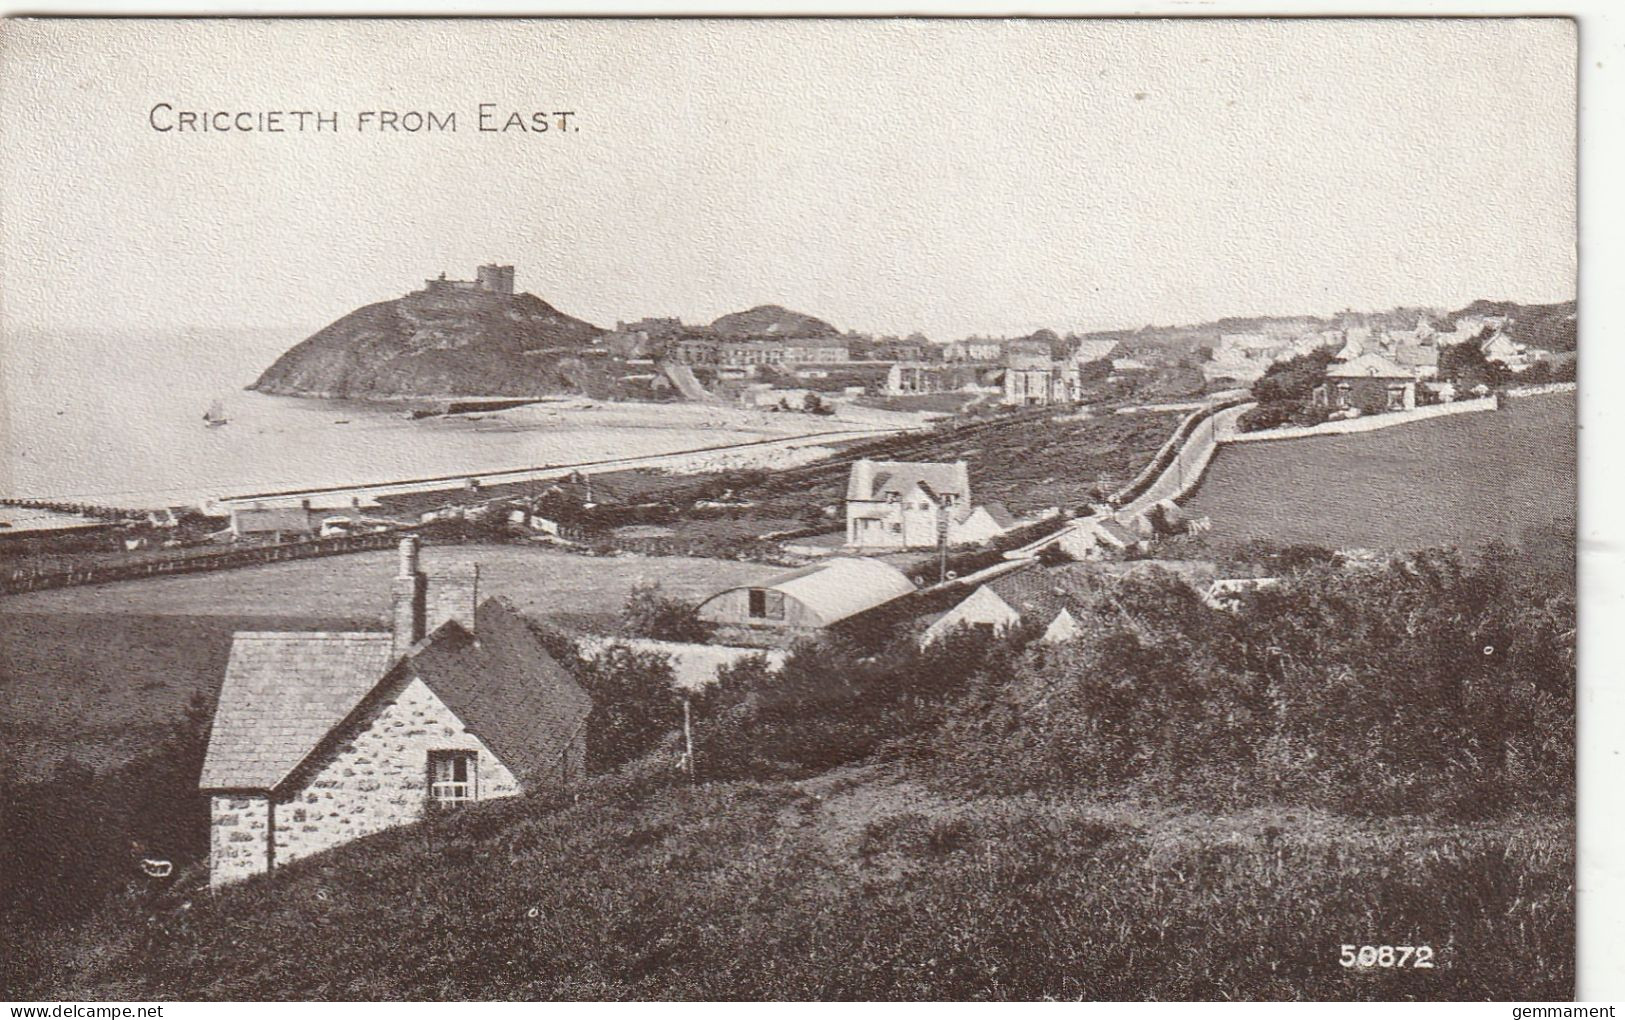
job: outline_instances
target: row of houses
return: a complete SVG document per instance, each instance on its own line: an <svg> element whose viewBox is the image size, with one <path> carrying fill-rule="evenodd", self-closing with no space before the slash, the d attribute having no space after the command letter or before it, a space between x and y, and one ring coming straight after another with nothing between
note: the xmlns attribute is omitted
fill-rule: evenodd
<svg viewBox="0 0 1625 1020"><path fill-rule="evenodd" d="M1505 330L1506 320L1487 321L1476 335L1468 336L1460 321L1454 331L1441 333L1423 316L1412 331L1349 331L1328 367L1324 382L1313 390L1312 403L1333 410L1403 410L1417 406L1419 389L1426 388L1442 401L1454 401L1457 387L1453 380L1439 378L1441 352L1458 344L1475 344L1486 362L1496 364L1515 374L1555 357L1553 352L1516 342Z"/></svg>
<svg viewBox="0 0 1625 1020"><path fill-rule="evenodd" d="M1059 644L1081 637L1101 610L1100 594L1106 589L1108 576L1098 566L1074 563L1047 567L1033 560L1024 560L976 587L967 597L933 619L920 636L922 646L940 641L956 631L968 630L1001 637L1020 627L1032 628L1042 643ZM1172 569L1186 580L1212 609L1233 609L1247 592L1262 590L1280 584L1278 577L1219 578L1207 564L1165 564L1154 564L1156 569ZM1145 564L1125 564L1125 574Z"/></svg>

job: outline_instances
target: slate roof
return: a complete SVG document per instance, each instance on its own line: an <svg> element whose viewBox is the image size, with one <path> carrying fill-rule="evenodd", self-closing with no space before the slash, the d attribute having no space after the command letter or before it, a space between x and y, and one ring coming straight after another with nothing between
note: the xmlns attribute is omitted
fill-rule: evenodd
<svg viewBox="0 0 1625 1020"><path fill-rule="evenodd" d="M279 507L257 508L250 507L232 509L232 524L241 533L263 533L279 531L292 532L313 530L315 526L310 511L302 507Z"/></svg>
<svg viewBox="0 0 1625 1020"><path fill-rule="evenodd" d="M1017 518L1011 513L1005 505L999 502L990 502L982 506L999 526L1006 529L1013 527L1017 522Z"/></svg>
<svg viewBox="0 0 1625 1020"><path fill-rule="evenodd" d="M1410 379L1415 377L1413 372L1376 353L1365 353L1345 363L1332 365L1326 372L1327 378L1379 378Z"/></svg>
<svg viewBox="0 0 1625 1020"><path fill-rule="evenodd" d="M1078 608L1083 605L1084 598L1095 586L1090 569L1081 565L1046 568L1036 565L1031 568L1004 575L985 584L1006 603L1020 614L1024 622L1048 626L1063 609L1073 610L1072 616L1081 618Z"/></svg>
<svg viewBox="0 0 1625 1020"><path fill-rule="evenodd" d="M558 754L583 723L593 705L590 697L548 653L523 618L501 599L488 599L476 609L473 636L455 621L448 622L412 650L391 674L407 671L423 681L457 715L467 729L479 737L522 782L558 767Z"/></svg>
<svg viewBox="0 0 1625 1020"><path fill-rule="evenodd" d="M1142 536L1132 528L1111 517L1108 517L1098 522L1099 529L1127 547L1142 541Z"/></svg>
<svg viewBox="0 0 1625 1020"><path fill-rule="evenodd" d="M863 501L881 499L889 492L905 494L918 483L934 494L955 494L962 501L969 501L970 486L967 466L964 462L948 463L910 462L869 462L872 473L872 486L868 492L863 491L861 466L855 464L849 480L847 499Z"/></svg>
<svg viewBox="0 0 1625 1020"><path fill-rule="evenodd" d="M1409 368L1430 367L1437 367L1439 354L1438 347L1432 344L1409 343L1399 345L1394 351L1394 360L1396 364Z"/></svg>
<svg viewBox="0 0 1625 1020"><path fill-rule="evenodd" d="M334 726L346 718L379 681L392 662L390 634L359 632L239 632L234 636L199 784L201 789L270 789L280 783Z"/></svg>

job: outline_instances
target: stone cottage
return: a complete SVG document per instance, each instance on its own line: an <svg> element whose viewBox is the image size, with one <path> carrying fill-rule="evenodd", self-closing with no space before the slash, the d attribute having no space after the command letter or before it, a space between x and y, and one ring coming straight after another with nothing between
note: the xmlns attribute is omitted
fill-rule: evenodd
<svg viewBox="0 0 1625 1020"><path fill-rule="evenodd" d="M589 697L546 651L524 620L502 600L478 601L478 571L474 566L425 574L419 570L416 538L402 541L399 572L394 582L391 632L239 632L234 637L199 785L210 802L210 885L216 888L383 829L416 821L428 811L563 786L583 774Z"/></svg>
<svg viewBox="0 0 1625 1020"><path fill-rule="evenodd" d="M1312 403L1338 411L1353 408L1368 412L1391 410L1407 410L1416 407L1417 378L1415 373L1376 353L1367 353L1345 362L1334 362L1327 369L1324 382L1312 390Z"/></svg>

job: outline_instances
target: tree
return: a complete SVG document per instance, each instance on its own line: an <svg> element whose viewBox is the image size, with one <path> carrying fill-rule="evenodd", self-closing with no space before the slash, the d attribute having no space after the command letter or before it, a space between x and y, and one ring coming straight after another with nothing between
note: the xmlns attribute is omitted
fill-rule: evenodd
<svg viewBox="0 0 1625 1020"><path fill-rule="evenodd" d="M681 726L681 700L674 690L674 678L670 661L664 654L636 650L615 643L603 651L580 662L575 676L593 699L593 707L587 723L587 766L590 771L604 771L647 754L663 736Z"/></svg>
<svg viewBox="0 0 1625 1020"><path fill-rule="evenodd" d="M1477 340L1442 347L1439 352L1438 378L1454 381L1459 390L1469 390L1480 384L1493 388L1502 385L1511 374L1501 365L1487 359Z"/></svg>
<svg viewBox="0 0 1625 1020"><path fill-rule="evenodd" d="M1043 546L1036 557L1041 566L1052 567L1074 562L1078 559L1059 543Z"/></svg>
<svg viewBox="0 0 1625 1020"><path fill-rule="evenodd" d="M700 619L696 605L666 595L658 582L637 583L628 594L622 613L622 629L626 634L660 640L690 643L704 643L710 639L711 627Z"/></svg>
<svg viewBox="0 0 1625 1020"><path fill-rule="evenodd" d="M1261 404L1285 402L1301 402L1309 398L1314 387L1324 382L1326 371L1334 359L1335 350L1328 346L1274 363L1267 368L1264 375L1253 383L1252 392L1254 399Z"/></svg>

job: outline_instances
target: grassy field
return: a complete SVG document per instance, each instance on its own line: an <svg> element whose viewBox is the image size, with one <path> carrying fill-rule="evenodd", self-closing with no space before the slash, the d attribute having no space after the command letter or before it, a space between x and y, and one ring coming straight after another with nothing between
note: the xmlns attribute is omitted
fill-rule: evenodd
<svg viewBox="0 0 1625 1020"><path fill-rule="evenodd" d="M234 570L15 595L0 599L0 735L17 778L39 778L68 756L98 766L121 762L152 742L155 734L178 718L194 692L217 693L234 630L385 629L396 554L386 550ZM481 595L502 595L536 619L572 620L613 617L638 581L658 581L671 593L689 600L728 585L770 576L777 568L722 560L622 557L587 558L536 548L508 546L430 546L423 551L426 567L465 561L481 565Z"/></svg>
<svg viewBox="0 0 1625 1020"><path fill-rule="evenodd" d="M1145 999L1565 999L1572 994L1571 832L1562 818L1456 827L1409 820L1363 821L1293 810L1215 814L1088 800L946 796L892 766L863 766L796 781L671 785L670 780L600 779L568 805L519 798L359 841L212 897L200 894L200 874L121 900L59 943L24 946L22 997L89 999ZM1431 946L1433 969L1342 968L1338 961L1341 943Z"/></svg>
<svg viewBox="0 0 1625 1020"><path fill-rule="evenodd" d="M1179 412L1147 412L1138 414L1085 417L1069 414L1021 418L992 424L984 428L902 441L909 444L904 455L870 452L872 458L917 461L966 461L975 503L1001 502L1019 515L1054 506L1078 508L1092 500L1096 488L1109 491L1134 476L1173 432L1182 416ZM838 506L844 498L848 474L844 464L837 469L797 479L788 485L775 479L740 489L739 495L757 501L762 516L795 516L810 507Z"/></svg>
<svg viewBox="0 0 1625 1020"><path fill-rule="evenodd" d="M1527 545L1572 544L1577 487L1576 404L1573 393L1509 399L1500 411L1438 418L1363 434L1223 445L1188 507L1212 518L1214 541L1262 539L1339 548L1418 548L1437 545L1477 546L1493 539Z"/></svg>

